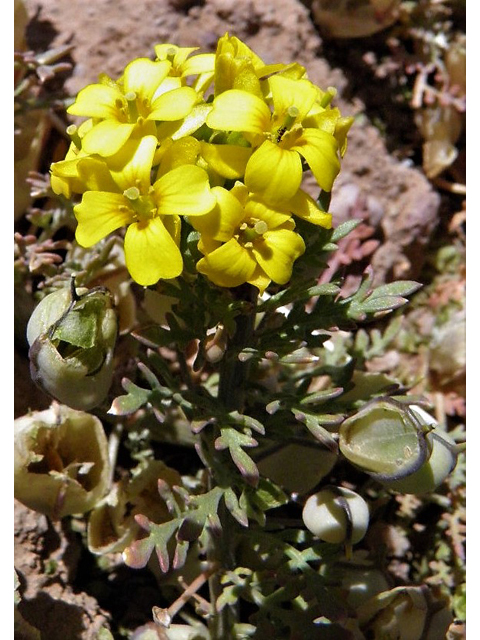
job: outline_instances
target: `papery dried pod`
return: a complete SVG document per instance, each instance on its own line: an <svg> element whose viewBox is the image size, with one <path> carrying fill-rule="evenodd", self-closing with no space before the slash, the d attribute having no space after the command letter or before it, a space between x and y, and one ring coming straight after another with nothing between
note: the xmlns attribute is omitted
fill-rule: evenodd
<svg viewBox="0 0 480 640"><path fill-rule="evenodd" d="M120 553L137 537L141 528L135 519L135 515L141 514L157 524L170 520L172 516L164 500L159 493L158 484L160 479L170 487L181 486L182 482L180 474L160 461L154 460L136 472L133 476L115 485L110 492L92 511L89 517L87 533L87 541L89 550L95 554L102 555L106 553Z"/></svg>
<svg viewBox="0 0 480 640"><path fill-rule="evenodd" d="M330 37L339 38L353 38L370 36L389 27L398 20L401 0L314 0L311 9L315 21Z"/></svg>
<svg viewBox="0 0 480 640"><path fill-rule="evenodd" d="M257 460L257 466L261 475L268 478L288 491L302 495L312 490L326 476L330 473L338 459L338 454L323 448L294 443L290 443L278 449L273 449L270 453L265 452L260 460Z"/></svg>
<svg viewBox="0 0 480 640"><path fill-rule="evenodd" d="M356 609L361 630L373 638L402 638L402 640L438 640L446 638L447 631L453 619L448 602L436 599L431 591L425 584L420 586L401 586L378 594Z"/></svg>
<svg viewBox="0 0 480 640"><path fill-rule="evenodd" d="M30 346L29 354L32 379L47 393L56 400L75 409L87 411L101 404L108 394L113 374L113 352L117 336L118 324L111 294L105 288L85 289L77 289L73 287L60 289L44 297L34 310L27 326L27 339Z"/></svg>
<svg viewBox="0 0 480 640"><path fill-rule="evenodd" d="M357 493L347 488L330 486L323 489L317 493L309 497L305 503L302 513L302 518L306 527L316 536L326 542L337 544L345 543L354 544L358 542L365 536L369 522L369 507L365 500Z"/></svg>
<svg viewBox="0 0 480 640"><path fill-rule="evenodd" d="M417 414L406 404L397 401L392 398L374 399L365 405L356 413L345 420L339 428L339 447L342 454L355 466L378 480L397 480L415 472L425 463L431 453L431 445L426 436L432 427L420 420Z"/></svg>
<svg viewBox="0 0 480 640"><path fill-rule="evenodd" d="M14 497L27 506L53 519L59 519L70 514L82 514L92 509L108 490L110 474L107 439L102 424L98 418L87 413L74 410L66 406L52 403L51 407L45 411L31 413L16 419L14 423Z"/></svg>

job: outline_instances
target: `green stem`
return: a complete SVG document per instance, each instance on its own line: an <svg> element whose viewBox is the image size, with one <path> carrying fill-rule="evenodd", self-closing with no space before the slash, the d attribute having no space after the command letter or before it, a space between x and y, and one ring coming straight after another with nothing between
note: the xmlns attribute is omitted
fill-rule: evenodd
<svg viewBox="0 0 480 640"><path fill-rule="evenodd" d="M229 340L226 352L221 364L218 396L219 400L227 411L237 410L242 413L244 407L246 384L249 368L249 363L239 361L238 354L246 347L251 346L255 319L255 306L257 298L257 290L250 285L244 285L236 291L237 296L252 305L251 313L239 315L236 320L236 331Z"/></svg>
<svg viewBox="0 0 480 640"><path fill-rule="evenodd" d="M252 307L246 309L246 313L241 313L236 319L236 331L229 339L224 357L221 362L219 383L218 398L224 409L228 412L236 410L242 412L244 408L246 387L249 370L249 362L240 362L238 355L245 347L252 346L256 310L257 290L250 285L246 284L234 290L236 297L248 303ZM214 609L218 598L222 591L222 587L220 581L222 570L231 570L235 569L234 540L236 523L231 516L222 500L219 506L218 514L222 527L222 535L218 538L212 535L210 539L211 546L209 556L209 560L216 563L220 569L209 581L211 603ZM227 605L219 612L214 614L209 622L209 629L212 640L229 640L233 638L232 631L234 625L238 618L236 607ZM215 483L215 478L211 477L211 483Z"/></svg>

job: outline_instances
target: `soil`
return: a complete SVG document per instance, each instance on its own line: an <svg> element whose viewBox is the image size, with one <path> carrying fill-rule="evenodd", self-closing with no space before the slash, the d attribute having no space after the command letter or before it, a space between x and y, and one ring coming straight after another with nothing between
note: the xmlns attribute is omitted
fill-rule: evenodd
<svg viewBox="0 0 480 640"><path fill-rule="evenodd" d="M27 31L28 47L38 51L67 44L72 46L73 71L66 81L65 88L72 96L103 72L117 78L126 64L136 57L152 55L154 44L169 42L184 46L197 46L203 51L213 51L218 38L227 32L238 36L268 63L297 61L306 67L311 80L321 87L335 86L338 91L336 102L343 114L355 116L341 173L335 185L330 208L337 222L355 215L363 220L353 248L358 275L370 262L377 283L400 279L419 279L422 275L428 248L439 241L455 213L462 209L462 197L441 189L426 178L421 167L421 142L410 106L394 101L388 82L378 80L365 60L367 53L385 45L377 36L353 40L330 40L321 34L308 7L298 0L134 0L96 0L90 3L77 0L26 0L30 20ZM99 630L115 615L121 615L124 625L131 629L151 621L151 609L155 602L155 580L143 574L141 580L119 563L109 574L111 582L106 585L96 579L95 561L83 551L81 524L77 533L63 529L60 523L53 523L15 502L15 566L20 580L22 596L20 610L26 622L35 625L44 640L85 640L97 638ZM26 360L20 357L16 367L15 414L22 415L27 408L44 408L49 402L30 384Z"/></svg>

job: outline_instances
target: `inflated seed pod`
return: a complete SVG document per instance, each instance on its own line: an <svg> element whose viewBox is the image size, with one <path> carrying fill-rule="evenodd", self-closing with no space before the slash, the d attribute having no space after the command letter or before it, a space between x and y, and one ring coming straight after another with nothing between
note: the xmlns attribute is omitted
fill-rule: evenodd
<svg viewBox="0 0 480 640"><path fill-rule="evenodd" d="M401 638L407 640L442 640L447 637L447 631L453 619L448 600L444 599L438 599L426 585L419 586L400 586L377 594L356 609L358 623L367 638Z"/></svg>
<svg viewBox="0 0 480 640"><path fill-rule="evenodd" d="M29 354L32 379L51 397L75 409L87 411L99 405L106 398L112 381L113 371L113 353L117 335L117 318L111 294L105 288L85 289L77 289L73 287L60 289L44 297L34 310L27 325L27 339L30 346Z"/></svg>
<svg viewBox="0 0 480 640"><path fill-rule="evenodd" d="M439 430L434 430L426 436L431 444L431 454L427 461L415 472L405 477L398 480L382 481L382 484L387 488L403 493L420 495L435 491L445 480L452 471L456 465L458 455L456 443L448 434Z"/></svg>
<svg viewBox="0 0 480 640"><path fill-rule="evenodd" d="M110 471L107 440L102 424L99 419L91 415L54 402L49 409L39 412L34 412L16 419L14 423L14 497L26 506L53 519L59 519L70 514L82 514L92 509L108 490Z"/></svg>
<svg viewBox="0 0 480 640"><path fill-rule="evenodd" d="M312 533L323 541L335 544L354 544L360 541L366 534L369 522L369 507L365 500L357 493L347 488L331 486L323 489L306 500L302 514L302 518L305 525Z"/></svg>
<svg viewBox="0 0 480 640"><path fill-rule="evenodd" d="M270 479L288 491L302 495L307 493L317 486L320 481L330 473L338 459L338 453L319 447L311 447L295 443L290 443L281 448L270 453L257 462L257 466L261 475Z"/></svg>
<svg viewBox="0 0 480 640"><path fill-rule="evenodd" d="M355 414L345 420L339 428L339 450L354 465L378 480L397 480L415 472L428 460L431 450L431 443L426 437L432 426L424 422L412 408L391 398L382 398L369 402Z"/></svg>

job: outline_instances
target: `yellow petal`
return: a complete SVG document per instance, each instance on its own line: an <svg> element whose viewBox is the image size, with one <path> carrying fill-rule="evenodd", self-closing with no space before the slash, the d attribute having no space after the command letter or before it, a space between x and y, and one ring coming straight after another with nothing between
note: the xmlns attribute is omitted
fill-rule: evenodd
<svg viewBox="0 0 480 640"><path fill-rule="evenodd" d="M210 128L215 129L229 131L242 131L254 133L262 133L270 130L271 111L265 102L260 98L253 94L245 91L232 89L222 93L215 98L212 109L207 117L206 123Z"/></svg>
<svg viewBox="0 0 480 640"><path fill-rule="evenodd" d="M207 54L200 54L189 57L182 65L182 76L188 76L196 74L209 73L213 73L215 65L215 54L205 53Z"/></svg>
<svg viewBox="0 0 480 640"><path fill-rule="evenodd" d="M84 247L89 247L95 244L115 230L130 223L133 218L133 211L126 206L125 198L121 194L92 191L84 192L81 202L74 207L74 213L78 221L78 225L76 231L76 239L79 244Z"/></svg>
<svg viewBox="0 0 480 640"><path fill-rule="evenodd" d="M305 245L303 240L299 234L287 229L276 229L263 234L263 241L259 242L255 242L252 250L258 263L269 277L275 282L279 284L285 284L290 279L294 261L305 252Z"/></svg>
<svg viewBox="0 0 480 640"><path fill-rule="evenodd" d="M255 193L261 193L266 202L277 203L292 198L300 186L302 178L302 169L301 160L297 152L282 148L267 139L253 154L248 162L245 173L245 183L249 190Z"/></svg>
<svg viewBox="0 0 480 640"><path fill-rule="evenodd" d="M182 256L176 243L160 218L156 217L144 222L133 223L128 227L125 237L125 254L127 267L133 279L142 286L147 286L155 284L161 279L175 278L181 274L183 267Z"/></svg>
<svg viewBox="0 0 480 640"><path fill-rule="evenodd" d="M113 179L105 160L92 156L78 159L78 175L85 187L82 191L92 191L115 192L119 191L118 187Z"/></svg>
<svg viewBox="0 0 480 640"><path fill-rule="evenodd" d="M154 195L159 215L184 215L193 216L205 214L215 206L216 200L210 189L207 172L195 165L184 165L174 169L163 175L154 183Z"/></svg>
<svg viewBox="0 0 480 640"><path fill-rule="evenodd" d="M190 87L180 87L167 92L163 93L154 100L151 106L151 112L148 116L148 120L171 121L180 120L188 115L198 101L199 97L196 91Z"/></svg>
<svg viewBox="0 0 480 640"><path fill-rule="evenodd" d="M119 115L118 100L121 104L125 104L125 99L119 88L102 84L93 84L87 86L79 92L74 103L67 109L68 114L79 116L88 116L96 118L109 118L118 119Z"/></svg>
<svg viewBox="0 0 480 640"><path fill-rule="evenodd" d="M248 218L256 218L265 221L267 224L269 229L273 229L285 223L286 221L291 220L291 214L284 209L277 209L270 205L268 205L258 196L251 194L245 206L245 216Z"/></svg>
<svg viewBox="0 0 480 640"><path fill-rule="evenodd" d="M192 226L202 234L202 238L207 237L220 242L226 242L232 238L238 227L245 217L245 213L243 207L231 192L221 187L214 187L211 192L215 194L217 202L216 206L209 212L204 215L195 217L191 219Z"/></svg>
<svg viewBox="0 0 480 640"><path fill-rule="evenodd" d="M147 194L150 187L150 176L153 158L156 150L157 140L155 136L145 136L139 139L137 138L130 138L123 146L121 150L109 158L108 163L112 176L121 192L135 185L142 194Z"/></svg>
<svg viewBox="0 0 480 640"><path fill-rule="evenodd" d="M271 90L274 107L274 112L277 118L279 117L284 118L289 108L294 107L299 111L295 121L301 122L310 110L317 96L317 91L314 85L309 81L305 79L299 79L297 80L278 75L274 75L269 80L269 85ZM281 126L284 122L277 123Z"/></svg>
<svg viewBox="0 0 480 640"><path fill-rule="evenodd" d="M252 148L244 147L237 145L221 144L212 144L201 141L201 154L206 161L215 172L228 179L234 179L243 177L247 163L252 153Z"/></svg>
<svg viewBox="0 0 480 640"><path fill-rule="evenodd" d="M301 218L313 224L321 226L327 229L331 229L332 225L332 214L322 211L317 205L312 197L302 190L300 188L297 193L285 204L291 212Z"/></svg>
<svg viewBox="0 0 480 640"><path fill-rule="evenodd" d="M89 154L98 154L102 156L107 157L117 153L133 132L135 125L127 123L120 123L115 120L104 120L93 126L91 130L86 133L82 141L82 149Z"/></svg>
<svg viewBox="0 0 480 640"><path fill-rule="evenodd" d="M308 128L303 130L302 134L291 148L296 150L304 157L320 187L327 192L331 191L334 181L340 170L340 162L338 156L338 144L335 138L327 132L321 130Z"/></svg>
<svg viewBox="0 0 480 640"><path fill-rule="evenodd" d="M159 86L167 76L171 66L169 62L165 61L153 61L147 58L138 58L128 64L125 69L123 82L125 94L132 92L140 99L144 99L150 102Z"/></svg>
<svg viewBox="0 0 480 640"><path fill-rule="evenodd" d="M256 262L250 254L248 250L241 246L233 237L232 239L204 257L197 264L197 270L208 277L211 281L220 286L227 287L235 287L247 282L254 272L256 267Z"/></svg>

